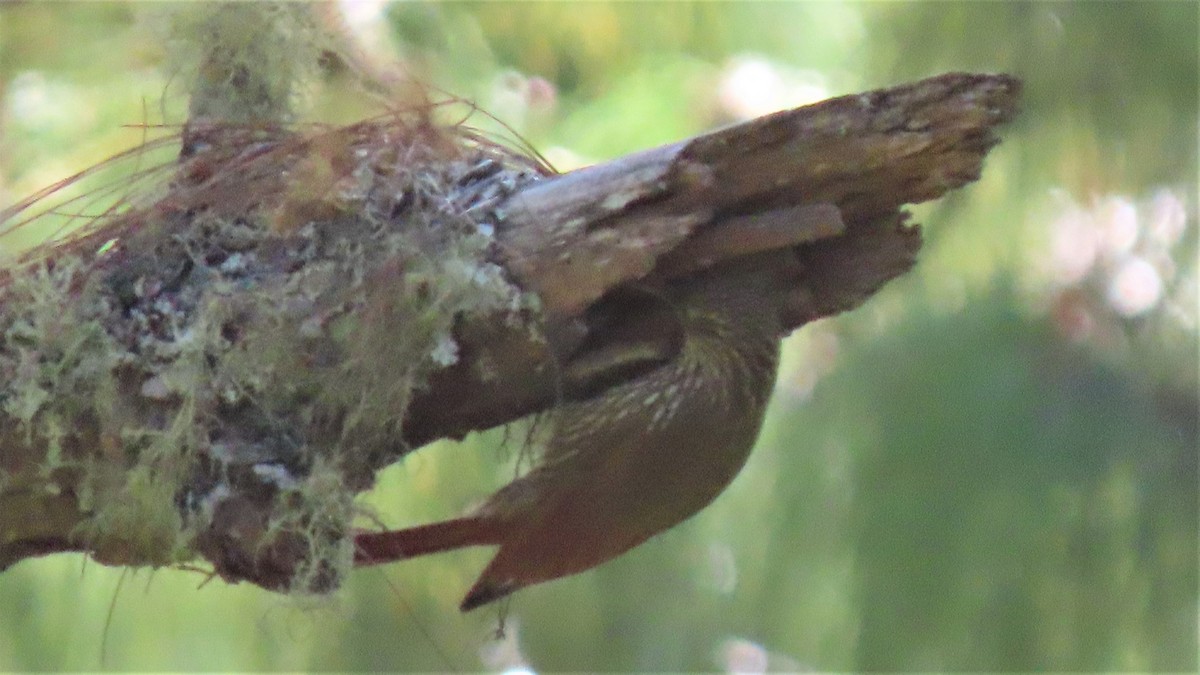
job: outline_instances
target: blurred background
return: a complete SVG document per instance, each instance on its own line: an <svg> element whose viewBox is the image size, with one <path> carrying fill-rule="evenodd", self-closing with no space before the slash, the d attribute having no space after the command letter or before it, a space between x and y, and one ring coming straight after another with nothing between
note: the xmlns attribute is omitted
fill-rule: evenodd
<svg viewBox="0 0 1200 675"><path fill-rule="evenodd" d="M987 161L981 181L915 213L928 230L919 266L852 314L806 326L789 340L769 419L749 465L726 494L698 517L593 572L521 591L505 608L460 615L455 607L491 554L477 549L360 571L333 599L288 598L178 570L120 572L69 555L24 562L0 575L0 670L596 670L705 671L996 670L1195 671L1197 667L1197 141L1200 10L1192 3L385 3L362 1L329 6L368 64L402 68L479 104L565 170L787 107L954 70L1006 71L1026 80L1025 110ZM122 125L184 120L187 96L163 39L161 9L149 4L0 2L0 207L141 141L143 131ZM386 523L397 527L455 515L512 476L499 432L427 447L388 471L369 499ZM372 112L358 97L312 94L301 105L306 119L341 120Z"/></svg>

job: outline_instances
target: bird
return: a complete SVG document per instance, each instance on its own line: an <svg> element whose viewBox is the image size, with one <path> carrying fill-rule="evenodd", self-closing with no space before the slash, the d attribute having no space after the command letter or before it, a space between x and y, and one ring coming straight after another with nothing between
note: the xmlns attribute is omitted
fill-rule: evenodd
<svg viewBox="0 0 1200 675"><path fill-rule="evenodd" d="M459 605L464 613L531 585L583 572L614 558L698 513L724 491L744 466L759 432L776 376L781 338L785 332L778 299L796 278L792 251L774 251L737 259L683 280L673 280L645 289L668 308L679 329L678 349L671 357L628 380L581 399L562 402L553 414L553 429L534 467L490 496L482 505L463 517L397 530L359 533L355 536L355 566L378 564L472 546L499 546L498 551Z"/></svg>

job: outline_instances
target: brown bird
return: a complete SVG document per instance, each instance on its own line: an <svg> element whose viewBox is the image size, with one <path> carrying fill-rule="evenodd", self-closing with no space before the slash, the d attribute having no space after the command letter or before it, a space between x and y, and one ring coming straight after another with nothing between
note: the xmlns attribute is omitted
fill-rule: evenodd
<svg viewBox="0 0 1200 675"><path fill-rule="evenodd" d="M461 610L468 611L526 586L585 571L617 556L692 516L715 499L741 470L756 439L773 386L783 328L778 298L795 280L791 251L754 256L683 281L664 284L653 291L671 308L682 337L675 356L638 377L586 399L564 403L555 412L553 432L538 465L491 496L484 505L465 517L394 531L357 534L355 564L369 565L470 546L499 545L499 551L463 600Z"/></svg>

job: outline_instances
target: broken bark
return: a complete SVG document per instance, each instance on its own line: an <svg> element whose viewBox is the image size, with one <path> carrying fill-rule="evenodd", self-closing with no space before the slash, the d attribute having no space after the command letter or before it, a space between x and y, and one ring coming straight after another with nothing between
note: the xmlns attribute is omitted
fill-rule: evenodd
<svg viewBox="0 0 1200 675"><path fill-rule="evenodd" d="M679 339L677 322L642 293L744 255L792 249L802 275L776 302L787 328L851 309L913 265L921 237L902 209L976 180L999 125L1014 115L1020 84L1004 75L952 74L791 110L563 175L549 174L530 161L470 137L400 118L308 133L247 129L191 134L165 196L101 222L65 243L39 250L3 274L0 308L0 569L50 551L84 551L111 565L171 565L202 557L224 578L279 590L329 591L349 568L353 497L371 486L375 472L429 441L494 427L603 390L670 359Z"/></svg>

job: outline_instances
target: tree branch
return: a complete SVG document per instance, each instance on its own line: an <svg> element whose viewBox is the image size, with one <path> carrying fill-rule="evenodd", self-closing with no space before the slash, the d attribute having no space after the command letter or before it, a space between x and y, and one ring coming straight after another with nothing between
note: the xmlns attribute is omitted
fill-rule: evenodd
<svg viewBox="0 0 1200 675"><path fill-rule="evenodd" d="M496 426L602 390L668 360L679 346L678 325L645 295L667 280L679 282L741 256L789 249L800 271L795 283L775 300L787 328L853 308L912 265L921 240L917 227L906 225L902 205L930 200L976 179L999 125L1014 115L1020 84L1003 75L949 75L791 110L563 175L549 175L530 161L457 130L437 128L424 117L390 116L339 129L210 128L189 135L187 154L169 168L166 194L100 220L68 241L37 250L0 279L0 569L31 556L74 549L115 565L169 565L203 556L221 576L274 589L329 590L349 568L354 496L372 485L375 471L431 440Z"/></svg>

